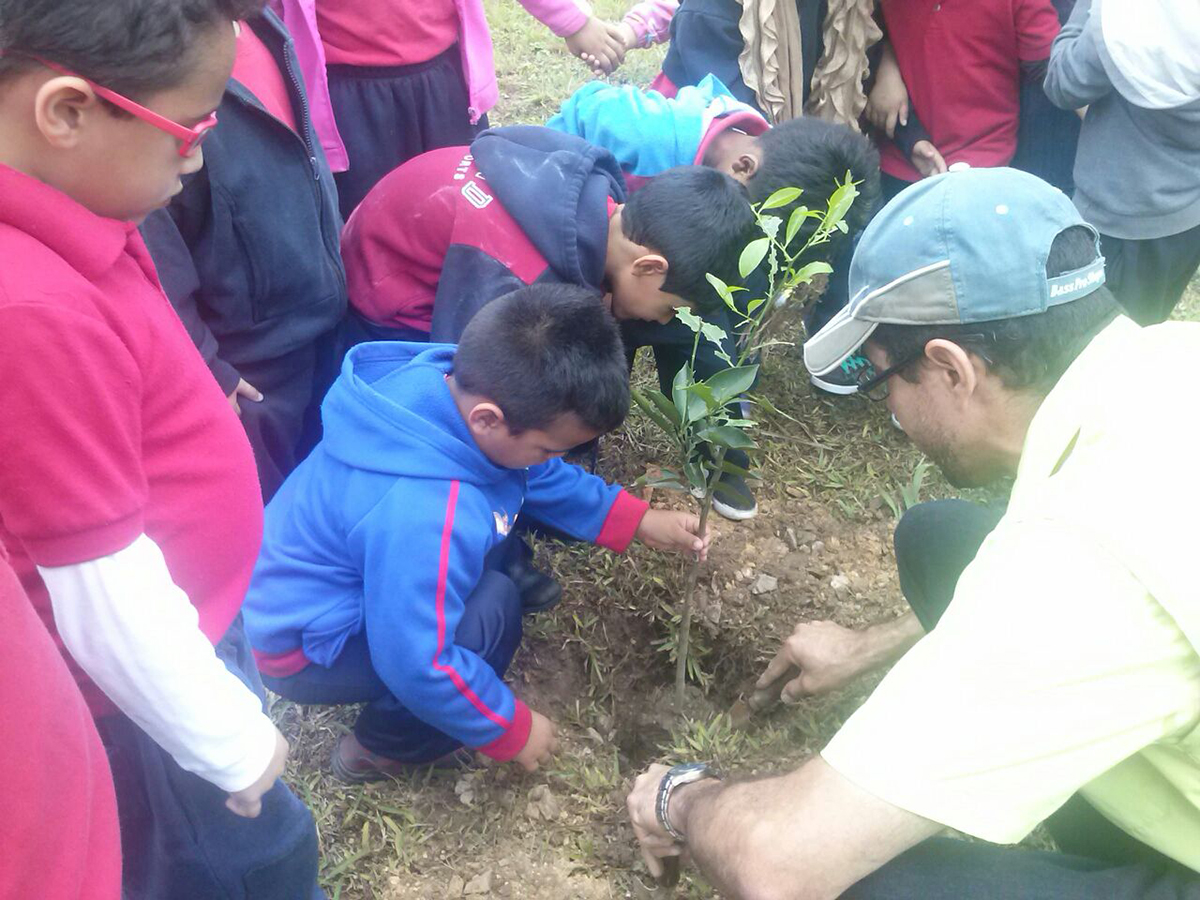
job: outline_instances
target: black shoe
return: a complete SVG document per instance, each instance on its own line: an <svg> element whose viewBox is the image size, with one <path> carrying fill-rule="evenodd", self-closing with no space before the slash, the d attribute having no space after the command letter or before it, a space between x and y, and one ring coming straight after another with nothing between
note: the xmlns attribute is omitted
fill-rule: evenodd
<svg viewBox="0 0 1200 900"><path fill-rule="evenodd" d="M510 575L521 597L523 614L527 615L546 611L558 605L562 598L562 588L554 578L529 566L515 577Z"/></svg>
<svg viewBox="0 0 1200 900"><path fill-rule="evenodd" d="M722 474L714 492L712 509L725 518L735 521L744 521L756 517L758 510L757 503L751 490L744 477L727 471ZM703 497L703 492L693 488L692 494L699 499Z"/></svg>
<svg viewBox="0 0 1200 900"><path fill-rule="evenodd" d="M520 541L520 545L504 568L504 572L515 585L522 601L523 615L547 611L557 605L562 600L562 589L555 579L534 568L532 564L532 552L524 541Z"/></svg>
<svg viewBox="0 0 1200 900"><path fill-rule="evenodd" d="M869 378L873 372L872 365L866 357L860 354L856 354L847 358L838 368L822 375L811 375L810 378L813 385L824 392L837 395L848 395L856 393L860 378Z"/></svg>

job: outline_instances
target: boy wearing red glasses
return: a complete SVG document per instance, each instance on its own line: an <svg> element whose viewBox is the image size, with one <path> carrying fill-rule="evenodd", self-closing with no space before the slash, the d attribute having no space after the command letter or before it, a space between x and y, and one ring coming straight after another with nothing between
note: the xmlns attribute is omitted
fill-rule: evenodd
<svg viewBox="0 0 1200 900"><path fill-rule="evenodd" d="M129 0L117 5L81 0L0 0L0 409L0 537L34 605L68 652L111 760L125 854L123 895L128 898L316 898L316 837L310 815L280 781L288 745L263 712L261 687L244 639L239 611L261 538L262 511L252 454L234 414L164 295L135 224L179 192L182 178L204 164L199 142L212 124L235 58L233 21L259 11L251 0Z"/></svg>

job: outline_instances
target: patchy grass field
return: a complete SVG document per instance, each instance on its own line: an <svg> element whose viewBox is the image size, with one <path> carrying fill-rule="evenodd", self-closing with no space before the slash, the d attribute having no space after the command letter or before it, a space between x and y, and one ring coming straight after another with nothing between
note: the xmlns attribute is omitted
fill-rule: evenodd
<svg viewBox="0 0 1200 900"><path fill-rule="evenodd" d="M812 392L797 355L784 352L768 360L764 392L795 420L767 416L759 518L741 526L719 521L719 540L704 575L695 638L704 689L691 720L681 724L662 714L658 698L671 681L675 602L683 579L680 560L637 547L620 557L590 547L543 544L537 553L564 586L565 600L554 612L527 621L527 636L510 678L520 696L558 721L564 749L551 769L528 776L506 765L450 774L428 771L410 779L361 787L343 786L327 773L333 743L353 722L354 712L276 702L272 712L294 747L288 780L314 812L322 843L322 882L332 897L344 900L400 900L467 896L578 900L654 897L623 816L623 795L632 776L651 760L715 758L727 769L749 773L787 768L818 749L874 686L868 682L775 714L744 732L732 730L724 712L799 619L831 618L853 626L901 611L890 540L895 513L914 495L914 472L922 459L880 409L854 397L835 401ZM488 0L502 93L492 124L543 121L588 75L561 44L511 0ZM599 469L608 478L630 482L668 452L655 430L635 412L620 433L605 439ZM646 84L658 70L662 50L634 52L616 78ZM715 895L707 886L686 876L677 895L703 899ZM945 495L946 485L931 471L921 487L924 495ZM1180 315L1200 319L1200 293L1192 291ZM779 580L776 589L756 595L751 589L763 573ZM624 4L597 0L598 13L615 17ZM636 376L649 378L649 360L641 359ZM678 503L678 497L655 494L654 503Z"/></svg>

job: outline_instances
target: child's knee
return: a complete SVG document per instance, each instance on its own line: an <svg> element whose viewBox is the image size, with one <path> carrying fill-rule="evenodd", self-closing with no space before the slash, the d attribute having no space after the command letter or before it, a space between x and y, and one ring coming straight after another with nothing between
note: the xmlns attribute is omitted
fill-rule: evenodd
<svg viewBox="0 0 1200 900"><path fill-rule="evenodd" d="M488 658L497 648L513 646L520 641L522 608L520 594L512 579L500 571L486 570L467 601L455 635L455 643Z"/></svg>

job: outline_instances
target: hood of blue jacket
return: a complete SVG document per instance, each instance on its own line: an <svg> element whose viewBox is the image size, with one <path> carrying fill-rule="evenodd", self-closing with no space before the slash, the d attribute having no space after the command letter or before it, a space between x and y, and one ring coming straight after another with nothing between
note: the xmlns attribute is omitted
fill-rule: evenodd
<svg viewBox="0 0 1200 900"><path fill-rule="evenodd" d="M491 190L562 281L602 289L607 248L609 197L622 204L626 194L621 168L612 154L575 136L541 126L519 125L486 130L471 144L471 155Z"/></svg>
<svg viewBox="0 0 1200 900"><path fill-rule="evenodd" d="M445 480L455 479L482 486L513 476L511 471L491 463L474 441L445 383L445 375L453 370L454 345L395 342L360 343L347 353L341 372L322 405L323 445L327 455L355 469L399 476Z"/></svg>

